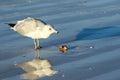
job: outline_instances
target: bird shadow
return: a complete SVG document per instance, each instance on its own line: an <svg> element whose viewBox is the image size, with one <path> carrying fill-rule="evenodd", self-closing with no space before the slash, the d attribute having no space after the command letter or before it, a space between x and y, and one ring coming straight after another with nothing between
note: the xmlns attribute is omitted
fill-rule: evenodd
<svg viewBox="0 0 120 80"><path fill-rule="evenodd" d="M64 44L75 41L79 41L80 39L80 41L87 40L93 40L106 38L120 36L120 27L118 26L105 26L107 27L93 28L86 28L81 31L77 34L73 36L68 36L63 39L64 38L59 39L61 38L57 39L54 40L56 41L53 40L46 43L49 43L43 46L47 47L51 45L59 45ZM71 32L70 34L72 34Z"/></svg>
<svg viewBox="0 0 120 80"><path fill-rule="evenodd" d="M95 28L93 29L89 28L91 29L88 28L84 29L77 35L75 40L92 40L106 38L111 37L120 36L120 27L111 26L109 27Z"/></svg>

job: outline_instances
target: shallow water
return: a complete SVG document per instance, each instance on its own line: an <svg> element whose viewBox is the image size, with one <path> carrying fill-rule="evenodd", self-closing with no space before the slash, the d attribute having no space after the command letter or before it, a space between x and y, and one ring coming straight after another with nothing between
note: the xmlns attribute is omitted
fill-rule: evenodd
<svg viewBox="0 0 120 80"><path fill-rule="evenodd" d="M0 6L0 14L1 12L0 21L0 33L1 31L0 38L0 80L22 80L21 75L25 73L26 72L22 69L18 67L14 66L14 64L17 64L33 60L36 56L35 55L36 53L33 48L33 40L22 36L11 30L9 26L4 23L14 23L19 20L23 19L27 17L31 17L43 20L47 23L52 24L55 28L55 29L59 30L60 34L56 35L56 34L53 35L47 39L42 39L41 38L40 43L43 48L40 51L40 57L46 59L50 61L54 70L58 71L58 73L52 76L48 77L48 76L38 79L39 80L119 80L120 78L119 73L120 75L120 62L119 64L120 58L120 53L119 55L120 49L120 4L119 6L120 2L119 0L99 0L101 1L93 0L88 0L90 1L84 0L51 0L53 1L47 0L22 0L18 1L14 0L9 1L1 0ZM66 54L65 53L61 53L58 49L59 46L64 44L68 46L68 50Z"/></svg>

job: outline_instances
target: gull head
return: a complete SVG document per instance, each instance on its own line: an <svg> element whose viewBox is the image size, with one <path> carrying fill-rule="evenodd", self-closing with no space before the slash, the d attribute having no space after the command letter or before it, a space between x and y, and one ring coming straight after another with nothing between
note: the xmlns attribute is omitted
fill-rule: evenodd
<svg viewBox="0 0 120 80"><path fill-rule="evenodd" d="M55 33L58 34L59 32L58 31L54 29L52 25L47 24L47 26L46 24L43 30L43 34L44 38L48 38L51 34Z"/></svg>

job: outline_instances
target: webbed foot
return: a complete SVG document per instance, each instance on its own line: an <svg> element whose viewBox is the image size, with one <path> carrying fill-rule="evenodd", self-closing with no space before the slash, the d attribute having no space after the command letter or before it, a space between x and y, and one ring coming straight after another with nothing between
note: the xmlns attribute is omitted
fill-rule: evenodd
<svg viewBox="0 0 120 80"><path fill-rule="evenodd" d="M38 46L33 49L37 50L39 49L43 47L40 46Z"/></svg>

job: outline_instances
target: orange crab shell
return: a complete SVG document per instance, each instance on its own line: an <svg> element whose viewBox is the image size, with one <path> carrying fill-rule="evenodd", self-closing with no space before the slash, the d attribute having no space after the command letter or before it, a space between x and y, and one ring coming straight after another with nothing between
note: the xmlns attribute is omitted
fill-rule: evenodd
<svg viewBox="0 0 120 80"><path fill-rule="evenodd" d="M63 53L67 52L68 48L66 45L61 45L63 46L59 46L59 51L63 52Z"/></svg>

